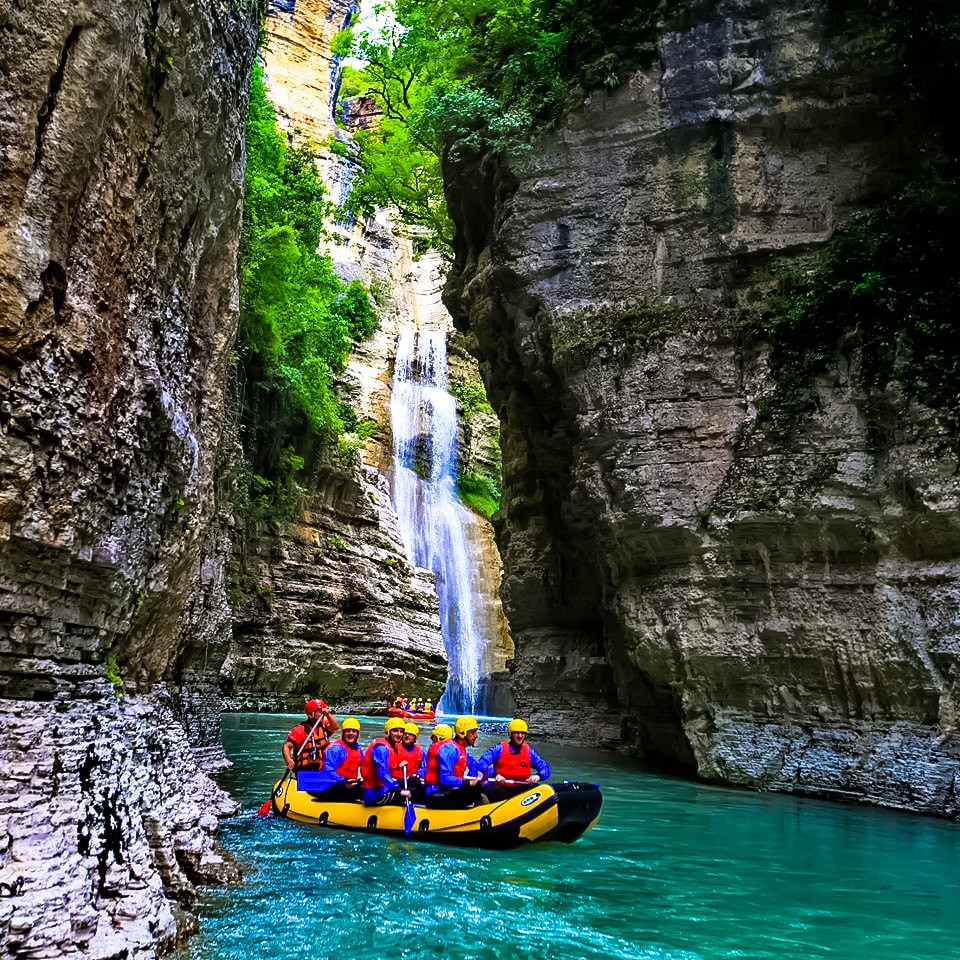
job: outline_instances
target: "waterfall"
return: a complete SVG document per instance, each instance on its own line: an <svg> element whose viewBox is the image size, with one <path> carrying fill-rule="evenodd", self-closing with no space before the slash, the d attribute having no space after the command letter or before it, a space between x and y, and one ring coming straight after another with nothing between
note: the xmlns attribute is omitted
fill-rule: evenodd
<svg viewBox="0 0 960 960"><path fill-rule="evenodd" d="M476 619L477 600L473 589L469 555L463 527L463 508L455 492L457 425L455 398L448 392L445 332L412 329L401 334L398 340L391 406L394 466L394 500L409 561L435 573L443 638L448 658L448 682L439 707L446 713L481 713L480 686L484 647Z"/></svg>

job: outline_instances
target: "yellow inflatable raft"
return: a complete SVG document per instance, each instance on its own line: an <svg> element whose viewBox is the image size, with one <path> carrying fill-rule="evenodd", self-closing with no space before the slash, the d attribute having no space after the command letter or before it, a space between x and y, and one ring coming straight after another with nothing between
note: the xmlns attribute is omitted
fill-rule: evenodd
<svg viewBox="0 0 960 960"><path fill-rule="evenodd" d="M552 841L573 842L593 826L599 816L602 798L598 785L578 782L540 783L506 800L457 810L436 809L418 805L412 807L416 818L403 806L365 806L358 802L331 802L297 789L295 776L276 782L272 799L272 813L299 822L337 829L362 831L424 841L498 849L508 849L534 842Z"/></svg>

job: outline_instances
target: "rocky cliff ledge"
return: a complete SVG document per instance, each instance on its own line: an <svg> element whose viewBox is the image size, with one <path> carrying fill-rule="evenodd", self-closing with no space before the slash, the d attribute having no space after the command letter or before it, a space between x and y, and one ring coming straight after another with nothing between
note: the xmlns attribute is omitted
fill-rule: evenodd
<svg viewBox="0 0 960 960"><path fill-rule="evenodd" d="M240 219L246 86L256 40L254 4L51 0L4 5L0 11L0 687L0 753L4 786L0 807L0 880L31 880L0 908L0 954L13 957L55 956L82 945L92 957L142 957L185 929L175 904L189 902L196 879L231 873L213 852L214 815L230 804L205 775L187 744L218 741L215 684L230 632L223 571L229 550L215 474L224 457L223 384L237 318L236 256Z"/></svg>
<svg viewBox="0 0 960 960"><path fill-rule="evenodd" d="M505 601L517 647L513 692L538 729L575 730L632 749L650 762L721 782L851 799L955 817L960 815L957 664L960 653L960 482L947 419L905 396L894 381L881 388L892 414L883 446L869 436L866 386L856 348L838 342L834 360L812 385L817 406L786 443L764 414L776 392L768 344L749 334L745 318L765 306L772 273L827 241L840 223L886 197L940 150L932 132L892 120L897 76L882 58L864 56L864 24L829 16L822 3L720 1L696 24L662 35L653 64L614 91L594 93L510 173L483 158L452 171L447 196L458 224L457 265L444 296L458 324L475 334L488 391L502 422L505 492L498 537L505 563Z"/></svg>

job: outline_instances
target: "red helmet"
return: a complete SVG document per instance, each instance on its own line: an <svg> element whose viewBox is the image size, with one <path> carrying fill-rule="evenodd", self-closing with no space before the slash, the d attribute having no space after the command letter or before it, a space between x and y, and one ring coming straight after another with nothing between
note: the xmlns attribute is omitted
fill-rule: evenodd
<svg viewBox="0 0 960 960"><path fill-rule="evenodd" d="M311 699L305 703L305 712L308 714L314 711L320 711L329 709L326 702L321 699Z"/></svg>

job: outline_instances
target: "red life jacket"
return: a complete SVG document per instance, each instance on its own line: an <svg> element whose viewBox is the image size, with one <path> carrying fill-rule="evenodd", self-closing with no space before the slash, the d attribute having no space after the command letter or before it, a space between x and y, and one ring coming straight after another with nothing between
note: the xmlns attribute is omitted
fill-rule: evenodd
<svg viewBox="0 0 960 960"><path fill-rule="evenodd" d="M438 741L431 744L427 750L427 761L424 779L425 784L439 785L439 774L437 756L439 749L446 741Z"/></svg>
<svg viewBox="0 0 960 960"><path fill-rule="evenodd" d="M521 746L519 751L515 753L511 750L509 741L502 741L500 755L494 763L494 771L505 778L515 780L527 780L532 772L529 746L525 741Z"/></svg>
<svg viewBox="0 0 960 960"><path fill-rule="evenodd" d="M397 752L393 748L392 744L384 737L378 737L368 745L364 753L361 765L361 770L363 781L363 788L372 789L382 786L377 768L373 761L373 747L382 744L388 748L390 770L393 771Z"/></svg>
<svg viewBox="0 0 960 960"><path fill-rule="evenodd" d="M451 741L457 748L460 754L459 758L453 769L453 775L462 779L466 773L468 765L467 759L468 757L466 745L455 740Z"/></svg>
<svg viewBox="0 0 960 960"><path fill-rule="evenodd" d="M395 755L391 755L391 774L402 784L404 777L404 769L408 779L417 775L423 756L423 751L419 744L415 743L412 749L408 750L401 744ZM399 765L406 761L405 769Z"/></svg>
<svg viewBox="0 0 960 960"><path fill-rule="evenodd" d="M462 779L467 769L467 753L465 745L449 740L430 744L427 753L427 765L424 780L424 784L440 785L439 774L438 754L441 747L452 743L460 751L460 756L453 768L453 774Z"/></svg>
<svg viewBox="0 0 960 960"><path fill-rule="evenodd" d="M295 766L296 770L317 770L323 767L323 755L328 743L327 733L321 722L316 728L311 736L310 731L313 724L308 721L298 725L303 731L303 740L298 741L292 736L294 728L288 737L294 745Z"/></svg>
<svg viewBox="0 0 960 960"><path fill-rule="evenodd" d="M356 742L351 746L344 742L341 738L334 742L341 745L346 749L346 757L337 768L336 773L345 779L358 779L360 776L363 752Z"/></svg>

